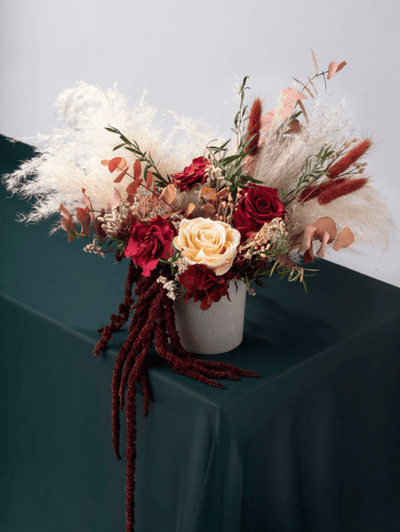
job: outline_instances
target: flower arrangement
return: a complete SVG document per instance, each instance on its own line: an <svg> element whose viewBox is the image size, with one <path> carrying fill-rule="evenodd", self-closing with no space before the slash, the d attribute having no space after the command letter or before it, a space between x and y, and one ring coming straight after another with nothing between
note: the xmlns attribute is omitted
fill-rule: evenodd
<svg viewBox="0 0 400 532"><path fill-rule="evenodd" d="M337 251L358 242L373 242L386 246L390 216L383 201L371 185L364 158L374 144L371 137L355 138L348 119L337 123L338 111L327 112L327 98L322 103L315 84L317 79L329 80L347 64L332 62L326 71L319 71L313 54L315 75L305 83L295 80L298 87L281 89L277 106L266 113L260 98L255 98L250 106L246 105L247 76L238 88L239 108L234 118L234 140L209 140L217 136L208 126L173 114L177 125L166 137L153 124L154 113L143 97L136 109L130 110L116 88L107 92L83 83L61 93L57 101L63 119L52 135L39 138L48 142L48 148L5 179L8 190L37 198L33 211L21 218L28 222L36 222L59 211L61 228L67 232L69 241L77 239L88 241L83 250L103 257L112 252L117 260L130 259L123 303L104 328L94 351L97 356L106 348L113 334L124 326L132 313L126 340L116 358L112 382L112 424L114 452L119 460L119 414L126 400L127 438L127 530L133 530L134 516L133 492L134 488L137 382L143 387L145 415L149 409L150 389L147 373L147 356L154 341L158 353L176 371L209 385L223 387L216 379L237 379L241 376L254 377L258 375L222 362L200 360L183 349L175 325L173 301L178 297L199 301L204 312L223 297L229 297L230 283L242 280L253 295L252 283L263 285L263 279L276 275L289 281L305 283L306 275L315 274L306 265L323 256L328 245ZM187 139L173 142L177 130L186 131ZM315 101L307 110L306 102Z"/></svg>

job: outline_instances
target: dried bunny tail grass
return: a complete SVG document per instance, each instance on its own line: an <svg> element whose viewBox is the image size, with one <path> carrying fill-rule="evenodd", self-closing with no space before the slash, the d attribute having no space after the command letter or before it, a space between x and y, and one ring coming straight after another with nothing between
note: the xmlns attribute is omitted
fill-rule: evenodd
<svg viewBox="0 0 400 532"><path fill-rule="evenodd" d="M325 141L335 150L343 143L343 138L351 132L346 133L350 123L349 118L338 123L336 117L343 108L343 104L336 110L326 115L326 111L329 97L328 96L322 105L316 101L310 114L309 121L303 124L303 128L299 134L290 137L282 135L285 128L280 128L281 122L274 120L257 157L253 178L260 180L266 185L279 189L284 188L291 188L296 185L306 159L317 154Z"/></svg>
<svg viewBox="0 0 400 532"><path fill-rule="evenodd" d="M335 222L339 233L346 227L350 228L355 237L355 245L348 249L355 251L358 244L370 244L377 245L384 252L390 244L390 238L394 228L394 224L389 210L383 197L368 183L355 193L346 195L336 199L327 205L321 205L315 200L306 204L300 204L295 202L289 206L287 219L284 221L290 237L303 231L307 225L311 224L319 218L324 217L331 217Z"/></svg>
<svg viewBox="0 0 400 532"><path fill-rule="evenodd" d="M246 152L254 156L257 154L260 135L261 126L262 106L260 98L257 97L254 101L250 112L247 130L247 136L246 141L250 143L247 147Z"/></svg>
<svg viewBox="0 0 400 532"><path fill-rule="evenodd" d="M360 142L355 147L351 149L342 157L332 165L329 169L327 176L328 178L333 179L339 176L344 172L369 150L372 145L371 139L367 138Z"/></svg>
<svg viewBox="0 0 400 532"><path fill-rule="evenodd" d="M339 180L331 182L332 187L322 191L318 196L317 200L320 205L327 205L333 201L341 197L346 195L351 194L359 190L367 184L368 180L367 178L360 178L356 179L344 180L344 182L338 182Z"/></svg>
<svg viewBox="0 0 400 532"><path fill-rule="evenodd" d="M2 178L9 190L24 197L37 199L30 214L21 216L27 222L35 222L47 218L57 212L62 202L67 208L82 206L82 188L85 188L95 210L106 209L116 187L123 200L127 197L125 190L128 182L114 183L115 175L110 173L106 166L101 165L101 160L123 155L131 169L136 157L126 149L113 150L120 140L118 136L106 130L106 126L113 126L122 132L127 138L137 141L141 150L151 154L161 175L173 174L179 171L191 161L190 157L192 153L198 154L199 149L205 151L207 130L203 135L194 133L196 129L193 124L190 132L191 142L172 144L173 134L166 136L153 122L156 111L147 104L144 94L136 108L129 109L126 100L116 88L106 90L79 81L74 88L62 91L56 100L60 118L59 126L49 135L40 135L35 139L47 146L37 157L25 163L15 172Z"/></svg>

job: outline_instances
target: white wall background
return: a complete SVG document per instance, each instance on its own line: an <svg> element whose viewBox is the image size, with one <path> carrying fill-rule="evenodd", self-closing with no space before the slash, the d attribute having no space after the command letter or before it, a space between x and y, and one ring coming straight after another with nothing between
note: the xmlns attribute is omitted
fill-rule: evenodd
<svg viewBox="0 0 400 532"><path fill-rule="evenodd" d="M396 228L390 249L381 255L375 248L368 248L365 255L355 255L349 251L331 252L329 259L400 287L399 131L400 119L396 93L400 84L400 71L397 64L400 41L398 0L375 1L371 0L298 0L294 1L276 0L206 0L196 3L185 0L153 0L148 2L131 0L0 0L0 133L20 140L41 133L47 133L56 125L55 110L51 105L62 88L70 88L79 80L109 88L116 80L120 90L134 106L144 88L150 88L149 101L161 113L170 109L218 126L221 133L229 134L232 117L224 102L231 99L235 74L240 80L246 75L255 94L264 96L267 109L274 107L280 88L292 86L292 76L302 79L313 74L310 47L314 49L320 69L326 68L330 61L347 61L348 65L330 81L329 87L339 102L344 96L347 104L343 115L351 115L360 135L375 132L376 146L368 168L375 176L375 186L385 198L395 221Z"/></svg>

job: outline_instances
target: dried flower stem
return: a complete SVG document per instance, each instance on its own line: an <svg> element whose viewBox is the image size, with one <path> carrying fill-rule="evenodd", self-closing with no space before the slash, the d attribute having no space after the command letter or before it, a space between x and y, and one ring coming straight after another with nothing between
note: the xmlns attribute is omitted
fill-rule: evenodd
<svg viewBox="0 0 400 532"><path fill-rule="evenodd" d="M103 328L102 336L94 350L95 354L106 348L112 333L127 322L128 309L133 312L132 320L128 330L128 337L120 349L115 362L112 381L112 427L114 452L117 459L121 459L119 450L120 434L119 412L123 409L125 389L126 391L126 407L127 435L126 458L127 462L126 477L126 532L132 532L134 525L134 502L136 447L136 399L137 383L141 382L144 398L144 414L148 413L151 392L147 372L147 358L154 339L158 353L177 372L214 387L223 388L222 384L213 379L223 379L238 380L240 376L257 377L257 374L221 362L201 360L183 349L176 329L173 302L167 295L163 287L157 280L159 274L155 273L147 278L137 274L138 269L131 261L125 286L125 301L119 308L119 314L111 317L110 325ZM133 296L131 296L133 279L137 281ZM134 295L138 297L137 303L132 305Z"/></svg>

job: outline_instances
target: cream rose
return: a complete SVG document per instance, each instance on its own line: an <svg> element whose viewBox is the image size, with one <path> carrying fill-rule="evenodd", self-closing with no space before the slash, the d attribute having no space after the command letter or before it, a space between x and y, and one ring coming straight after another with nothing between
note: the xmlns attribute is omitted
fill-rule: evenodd
<svg viewBox="0 0 400 532"><path fill-rule="evenodd" d="M206 219L200 217L192 220L183 219L180 224L178 236L174 237L174 244L176 248L183 251L182 256L186 258L189 264L203 264L212 269L215 275L219 276L225 274L230 268L236 255L236 249L240 242L241 236L239 232L228 224L223 222Z"/></svg>

